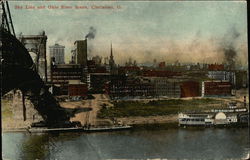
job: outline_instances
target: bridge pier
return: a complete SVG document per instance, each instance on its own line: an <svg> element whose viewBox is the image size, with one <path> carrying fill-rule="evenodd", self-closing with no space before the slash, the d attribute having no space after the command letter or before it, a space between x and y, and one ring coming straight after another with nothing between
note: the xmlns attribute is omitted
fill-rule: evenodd
<svg viewBox="0 0 250 160"><path fill-rule="evenodd" d="M31 123L35 122L39 122L39 121L43 120L41 116L38 114L37 110L34 109L34 105L32 104L30 100L29 100L25 97L24 97L25 99L24 104L26 109L26 113L24 113L23 107L23 101L22 96L23 98L22 92L20 90L16 90L13 95L12 109L13 115L13 119L15 120L22 121L26 121ZM27 118L24 118L24 114L25 114L25 117Z"/></svg>

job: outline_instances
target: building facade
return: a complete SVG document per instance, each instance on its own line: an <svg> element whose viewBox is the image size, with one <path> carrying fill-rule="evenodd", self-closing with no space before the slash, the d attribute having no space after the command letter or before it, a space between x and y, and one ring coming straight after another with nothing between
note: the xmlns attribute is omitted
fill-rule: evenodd
<svg viewBox="0 0 250 160"><path fill-rule="evenodd" d="M236 89L244 88L248 87L248 81L249 83L248 79L248 75L247 71L236 71L235 73L236 81L236 85L235 83Z"/></svg>
<svg viewBox="0 0 250 160"><path fill-rule="evenodd" d="M49 47L50 54L50 58L54 57L55 59L55 63L58 64L65 64L65 53L64 49L65 51L65 46L60 45L56 43L55 45Z"/></svg>
<svg viewBox="0 0 250 160"><path fill-rule="evenodd" d="M88 90L93 93L104 93L105 91L105 85L110 79L110 73L89 73L87 76L87 82Z"/></svg>
<svg viewBox="0 0 250 160"><path fill-rule="evenodd" d="M117 99L128 98L126 99L135 98L144 98L151 97L155 95L154 89L154 85L151 83L147 81L142 81L141 79L135 78L131 78L125 77L127 78L120 79L116 79L112 80L107 84L106 89L106 93L108 93L111 99Z"/></svg>
<svg viewBox="0 0 250 160"><path fill-rule="evenodd" d="M226 81L203 81L202 84L202 97L215 97L213 96L217 97L218 95L218 97L223 96L221 97L226 96L231 96L232 94L232 86L230 82Z"/></svg>
<svg viewBox="0 0 250 160"><path fill-rule="evenodd" d="M73 64L62 64L60 65L51 65L51 83L56 86L60 88L60 94L65 95L69 94L68 93L68 89L69 83L70 80L74 80L83 81L83 70L81 65Z"/></svg>
<svg viewBox="0 0 250 160"><path fill-rule="evenodd" d="M82 66L87 66L87 39L83 40L78 40L74 42L74 49L71 51L72 55L72 63L77 64L84 65Z"/></svg>
<svg viewBox="0 0 250 160"><path fill-rule="evenodd" d="M183 81L185 82L181 82L181 95L182 99L184 97L197 97L201 96L200 91L200 83L196 81Z"/></svg>
<svg viewBox="0 0 250 160"><path fill-rule="evenodd" d="M169 78L165 77L147 77L145 78L150 80L150 83L152 83L154 87L154 93L155 93L154 97L163 97L176 98L180 98L181 94L181 90L180 83L179 83L175 81L170 81Z"/></svg>
<svg viewBox="0 0 250 160"><path fill-rule="evenodd" d="M82 83L78 80L71 80L69 81L68 90L68 96L73 97L78 96L82 97L86 97L88 92L88 89L86 84L84 83Z"/></svg>
<svg viewBox="0 0 250 160"><path fill-rule="evenodd" d="M235 72L229 71L208 71L208 77L214 80L221 80L226 81L224 80L231 82L231 84L235 85L236 83L236 79Z"/></svg>

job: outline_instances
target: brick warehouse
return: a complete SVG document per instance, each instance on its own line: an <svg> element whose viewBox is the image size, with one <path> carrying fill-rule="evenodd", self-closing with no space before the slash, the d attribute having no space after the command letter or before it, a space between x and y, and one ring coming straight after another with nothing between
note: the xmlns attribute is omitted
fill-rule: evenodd
<svg viewBox="0 0 250 160"><path fill-rule="evenodd" d="M155 94L154 89L154 85L147 81L144 81L140 79L127 78L129 79L123 79L117 80L119 79L113 80L111 81L106 84L106 93L109 94L109 95L111 99L122 98L132 98L139 97L137 98L144 97L144 98L147 97L154 96Z"/></svg>
<svg viewBox="0 0 250 160"><path fill-rule="evenodd" d="M195 81L185 81L187 82L182 82L181 85L181 97L196 97L200 96L200 83Z"/></svg>
<svg viewBox="0 0 250 160"><path fill-rule="evenodd" d="M230 82L226 81L205 81L203 82L202 83L202 97L220 96L230 96L232 95L231 91L232 93L232 86Z"/></svg>
<svg viewBox="0 0 250 160"><path fill-rule="evenodd" d="M68 94L70 97L77 96L86 97L88 92L87 84L83 83L79 82L81 81L74 80L70 80L68 86Z"/></svg>
<svg viewBox="0 0 250 160"><path fill-rule="evenodd" d="M150 83L153 84L154 88L154 90L155 94L152 96L157 97L163 97L176 98L180 98L181 92L180 83L174 79L170 80L170 78L166 77L144 77L144 79L146 79L150 80Z"/></svg>
<svg viewBox="0 0 250 160"><path fill-rule="evenodd" d="M68 64L66 65L52 65L51 68L51 83L54 85L59 87L60 88L60 92L59 94L63 95L67 95L68 93L68 89L69 81L72 80L77 80L81 81L83 78L83 68L81 65L73 64Z"/></svg>

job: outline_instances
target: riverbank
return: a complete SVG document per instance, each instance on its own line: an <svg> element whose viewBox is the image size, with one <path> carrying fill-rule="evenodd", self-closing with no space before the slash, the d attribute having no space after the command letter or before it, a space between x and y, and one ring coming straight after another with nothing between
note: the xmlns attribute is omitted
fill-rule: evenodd
<svg viewBox="0 0 250 160"><path fill-rule="evenodd" d="M178 112L189 111L189 110L204 111L214 109L220 109L226 107L228 102L233 101L233 98L195 98L173 99L162 99L158 100L152 99L132 100L120 101L111 101L107 95L99 94L95 94L93 99L84 100L80 101L64 102L60 102L60 105L65 108L92 108L92 110L88 112L82 112L75 114L76 115L69 120L76 121L80 122L82 126L87 124L94 127L107 126L113 126L117 124L121 124L134 126L134 128L159 128L178 127ZM12 111L19 108L20 112L17 112L22 115L22 107L18 108L11 107L11 101L2 101L2 130L16 130L26 128L31 125L35 121L29 118L24 121L23 120L22 116L14 117ZM242 105L242 100L237 104Z"/></svg>
<svg viewBox="0 0 250 160"><path fill-rule="evenodd" d="M206 98L186 98L184 99L176 99L154 100L141 100L133 101L135 100L125 101L112 101L113 107L102 107L100 111L97 116L99 117L97 118L112 118L133 117L141 117L158 116L162 116L178 114L178 112L183 112L193 110L200 111L204 111L214 109L219 109L226 108L227 106L227 102L226 102L222 99Z"/></svg>

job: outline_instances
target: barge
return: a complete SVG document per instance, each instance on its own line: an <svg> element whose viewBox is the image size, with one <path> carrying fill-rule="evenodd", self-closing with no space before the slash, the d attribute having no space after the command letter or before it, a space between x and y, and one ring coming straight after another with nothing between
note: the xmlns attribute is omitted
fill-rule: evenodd
<svg viewBox="0 0 250 160"><path fill-rule="evenodd" d="M27 129L28 132L33 133L44 133L61 132L100 132L111 131L115 131L131 129L133 127L131 126L125 125L127 126L115 126L95 127L79 127L63 128L54 128L38 127L32 127Z"/></svg>

